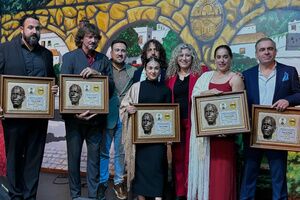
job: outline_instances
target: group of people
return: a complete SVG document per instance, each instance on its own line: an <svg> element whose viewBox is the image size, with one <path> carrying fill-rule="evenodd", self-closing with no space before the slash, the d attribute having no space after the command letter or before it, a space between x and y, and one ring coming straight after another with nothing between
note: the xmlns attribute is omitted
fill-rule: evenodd
<svg viewBox="0 0 300 200"><path fill-rule="evenodd" d="M272 178L273 200L288 199L286 178L287 162L287 151L250 148L249 143L249 135L244 135L244 162L241 186L237 184L236 154L235 135L222 135L207 137L196 137L196 124L193 97L204 95L219 95L225 92L246 90L249 109L255 104L271 106L280 113L288 107L300 104L300 85L296 68L275 61L277 51L275 42L269 38L262 38L256 42L255 51L259 64L239 74L230 72L233 54L229 46L221 45L214 50L215 70L211 71L205 66L201 66L195 49L189 44L181 43L173 51L169 64L166 58L166 53L161 43L154 39L148 41L144 46L141 54L142 66L137 69L125 63L127 50L126 41L115 40L111 43L110 60L103 54L96 51L101 36L98 28L87 21L80 26L75 38L75 43L78 48L64 55L61 67L61 74L78 74L87 79L93 75L106 75L109 80L109 115L86 112L75 114L64 114L66 133L70 195L73 200L85 199L81 194L80 161L83 142L87 143L87 182L89 199L105 200L105 193L108 186L110 150L112 142L114 142L114 170L113 189L119 199L128 199L128 191L132 191L138 200L156 199L161 200L165 197L168 178L167 145L162 143L140 144L132 144L132 116L137 110L134 104L143 103L153 104L158 103L178 103L180 107L180 142L171 144L173 180L176 200L217 200L254 199L257 179L263 154L268 158ZM44 150L48 121L44 119L26 119L10 118L3 120L7 158L7 175L9 186L9 194L12 200L32 200L36 198L39 175ZM51 52L38 44L41 28L37 15L24 15L20 23L21 34L10 41L0 45L0 74L26 76L55 77ZM142 120L144 134L150 134L154 122L151 114L145 113ZM205 118L211 126L215 125L217 116L214 106L209 105L205 110ZM69 95L73 105L77 105L79 97L75 95L76 87L71 86ZM52 94L57 94L58 86L51 87ZM236 193L239 186L240 194ZM266 121L263 126L269 126Z"/></svg>

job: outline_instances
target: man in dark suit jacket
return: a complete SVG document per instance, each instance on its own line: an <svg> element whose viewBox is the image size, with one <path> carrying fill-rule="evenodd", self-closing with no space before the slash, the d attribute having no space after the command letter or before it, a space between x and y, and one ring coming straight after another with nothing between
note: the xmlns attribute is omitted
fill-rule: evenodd
<svg viewBox="0 0 300 200"><path fill-rule="evenodd" d="M277 51L275 42L269 38L262 38L255 44L256 52L256 56L259 61L259 65L253 67L243 72L244 79L250 113L253 104L265 105L269 105L280 112L285 110L289 106L294 106L300 104L300 85L297 70L293 67L284 65L275 61ZM244 158L245 158L243 179L242 181L240 198L241 200L254 199L255 195L256 183L260 168L260 164L264 153L267 156L269 163L272 181L273 200L288 199L287 190L286 174L287 168L287 151L249 148L249 137L245 137Z"/></svg>
<svg viewBox="0 0 300 200"><path fill-rule="evenodd" d="M7 160L7 175L9 186L9 192L11 199L20 199L31 200L36 198L37 189L40 169L42 161L47 132L48 120L46 119L28 119L11 118L3 120L3 122ZM33 15L24 15L20 21L20 28L21 34L16 37L11 41L0 45L0 74L9 75L27 76L48 77L55 77L52 53L44 47L40 46L38 42L40 38L40 25L38 17L32 14ZM57 93L58 87L54 85L51 89L53 93Z"/></svg>
<svg viewBox="0 0 300 200"><path fill-rule="evenodd" d="M88 111L78 114L70 114L62 115L65 121L67 146L69 181L70 191L72 199L81 199L80 161L83 142L86 139L87 149L87 174L88 196L93 199L97 198L97 191L99 183L100 145L101 137L101 133L104 129L106 124L106 115L92 114ZM109 90L112 95L114 88L114 86L111 69L111 63L105 55L96 51L95 50L101 38L99 29L94 24L87 23L80 27L75 38L76 46L79 48L67 53L63 56L63 60L61 68L61 74L79 74L84 78L88 78L92 75L105 75L109 77Z"/></svg>

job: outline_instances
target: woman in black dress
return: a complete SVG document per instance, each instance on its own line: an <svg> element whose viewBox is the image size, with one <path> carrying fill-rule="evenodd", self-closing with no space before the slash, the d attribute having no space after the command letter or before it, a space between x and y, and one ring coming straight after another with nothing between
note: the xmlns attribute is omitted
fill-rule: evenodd
<svg viewBox="0 0 300 200"><path fill-rule="evenodd" d="M125 159L128 165L129 173L129 181L133 180L132 185L133 193L138 195L138 200L144 200L148 198L154 198L158 200L162 199L165 185L167 178L167 146L161 143L153 144L142 144L132 145L131 140L131 134L130 127L130 123L125 124L130 120L131 116L130 115L136 113L136 108L131 104L136 103L171 103L171 91L165 86L163 82L159 82L158 78L160 74L160 62L157 58L153 57L145 61L145 68L147 79L144 81L135 83L128 92L121 104L121 116L128 115L127 117L122 117L126 132L123 136L125 139L125 151L127 155ZM131 154L135 154L135 163L132 162L133 158ZM134 172L131 171L134 163Z"/></svg>

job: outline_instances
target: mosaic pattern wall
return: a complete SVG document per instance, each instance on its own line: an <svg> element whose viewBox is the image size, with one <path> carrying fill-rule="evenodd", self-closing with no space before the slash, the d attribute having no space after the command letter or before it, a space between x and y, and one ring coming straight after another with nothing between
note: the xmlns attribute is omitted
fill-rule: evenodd
<svg viewBox="0 0 300 200"><path fill-rule="evenodd" d="M253 0L249 1L235 0L167 0L121 1L118 3L114 3L92 0L53 0L45 6L45 8L26 12L34 12L40 16L42 24L45 28L57 34L66 44L69 50L75 49L74 39L80 19L86 18L99 26L103 33L103 37L101 41L100 50L103 48L110 38L116 34L123 28L140 21L153 21L158 22L172 29L181 37L183 41L191 44L196 48L200 58L204 63L208 64L212 59L212 51L217 45L225 43L230 44L233 40L239 30L253 19L269 11L279 9L300 10L300 0L281 1L275 0ZM18 33L18 21L25 12L21 12L14 15L3 15L1 21L2 26L1 33L1 42L9 40Z"/></svg>

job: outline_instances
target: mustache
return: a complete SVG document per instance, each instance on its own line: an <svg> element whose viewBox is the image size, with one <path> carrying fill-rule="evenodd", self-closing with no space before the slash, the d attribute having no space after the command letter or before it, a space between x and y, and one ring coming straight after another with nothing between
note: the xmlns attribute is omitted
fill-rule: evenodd
<svg viewBox="0 0 300 200"><path fill-rule="evenodd" d="M88 44L91 48L96 49L98 45L97 43L93 42Z"/></svg>
<svg viewBox="0 0 300 200"><path fill-rule="evenodd" d="M31 35L30 38L31 39L39 39L39 36L35 33Z"/></svg>

